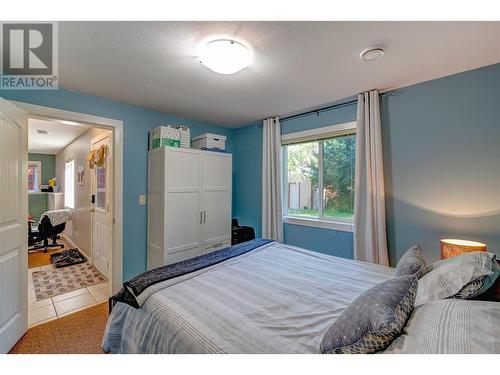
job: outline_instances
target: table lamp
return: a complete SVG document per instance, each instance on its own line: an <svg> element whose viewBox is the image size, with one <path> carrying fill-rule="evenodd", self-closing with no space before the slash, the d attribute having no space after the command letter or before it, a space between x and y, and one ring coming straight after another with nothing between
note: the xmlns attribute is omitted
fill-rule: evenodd
<svg viewBox="0 0 500 375"><path fill-rule="evenodd" d="M440 239L441 259L445 259L468 252L481 251L487 252L487 245L479 242L466 240L456 239Z"/></svg>

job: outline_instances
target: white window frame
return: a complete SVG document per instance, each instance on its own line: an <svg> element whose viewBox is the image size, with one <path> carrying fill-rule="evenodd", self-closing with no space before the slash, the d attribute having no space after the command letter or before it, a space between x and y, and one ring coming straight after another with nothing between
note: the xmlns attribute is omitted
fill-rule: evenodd
<svg viewBox="0 0 500 375"><path fill-rule="evenodd" d="M69 159L65 160L64 167L64 204L65 208L74 209L75 209L75 162L74 158ZM72 185L72 196L73 194L72 201L73 205L68 205L67 196L68 198L68 183L66 173L67 165L68 163L72 163L73 174L73 178L71 183Z"/></svg>
<svg viewBox="0 0 500 375"><path fill-rule="evenodd" d="M288 166L287 153L283 146L282 148L283 172L282 180L283 216L283 222L289 224L298 225L343 231L354 232L354 219L337 218L327 217L323 216L323 203L321 198L318 210L318 218L311 218L287 214L286 210L288 198L288 189L283 188L288 184ZM281 142L284 147L292 144L317 141L320 143L319 148L319 153L318 168L321 173L318 174L318 183L320 190L323 185L323 148L321 143L325 139L356 133L356 121L329 126L281 135Z"/></svg>
<svg viewBox="0 0 500 375"><path fill-rule="evenodd" d="M28 167L32 166L36 166L37 172L36 183L37 181L37 186L35 186L35 190L28 190L29 194L33 194L40 193L41 191L41 170L42 166L41 161L28 161ZM28 171L25 172L28 173Z"/></svg>

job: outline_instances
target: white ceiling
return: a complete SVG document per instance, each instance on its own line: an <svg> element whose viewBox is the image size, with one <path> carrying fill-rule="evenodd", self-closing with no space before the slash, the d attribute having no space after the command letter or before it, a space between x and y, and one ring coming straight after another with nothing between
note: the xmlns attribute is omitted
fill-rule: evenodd
<svg viewBox="0 0 500 375"><path fill-rule="evenodd" d="M56 121L52 121L30 118L28 122L28 149L30 153L56 154L82 134L89 130L89 127L85 125L69 125ZM46 130L49 134L38 134L36 130Z"/></svg>
<svg viewBox="0 0 500 375"><path fill-rule="evenodd" d="M273 115L282 115L336 101L366 90L395 88L500 62L500 22L152 22L60 22L59 27L59 69L61 86L154 109L175 115L230 127L235 127ZM233 75L219 75L201 65L196 56L199 45L204 41L221 37L234 39L250 46L254 55L253 63L246 69ZM372 63L364 63L359 58L359 51L371 44L385 45L386 53L382 60Z"/></svg>

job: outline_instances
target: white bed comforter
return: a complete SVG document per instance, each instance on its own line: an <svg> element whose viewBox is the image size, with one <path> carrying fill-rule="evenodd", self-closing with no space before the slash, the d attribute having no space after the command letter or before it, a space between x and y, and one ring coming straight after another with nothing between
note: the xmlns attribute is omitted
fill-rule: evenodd
<svg viewBox="0 0 500 375"><path fill-rule="evenodd" d="M329 256L287 245L271 243L245 254L199 271L170 280L167 286L151 295L142 308L137 309L122 303L116 303L108 320L102 345L105 352L120 353L318 353L320 343L325 332L332 323L357 296L374 285L393 277L394 269L388 267Z"/></svg>

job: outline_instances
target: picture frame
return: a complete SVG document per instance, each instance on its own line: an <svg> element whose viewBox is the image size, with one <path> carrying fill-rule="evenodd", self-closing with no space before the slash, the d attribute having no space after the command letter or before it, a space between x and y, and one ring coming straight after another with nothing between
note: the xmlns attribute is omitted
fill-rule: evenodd
<svg viewBox="0 0 500 375"><path fill-rule="evenodd" d="M78 185L85 185L85 166L83 165L81 165L77 167L77 181Z"/></svg>

